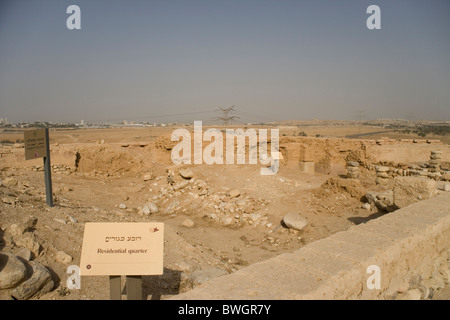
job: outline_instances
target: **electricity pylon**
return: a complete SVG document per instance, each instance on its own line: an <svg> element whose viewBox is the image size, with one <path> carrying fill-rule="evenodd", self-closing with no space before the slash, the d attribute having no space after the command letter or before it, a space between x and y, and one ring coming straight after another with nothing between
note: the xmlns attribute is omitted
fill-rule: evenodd
<svg viewBox="0 0 450 320"><path fill-rule="evenodd" d="M229 122L236 119L239 119L239 117L235 116L230 116L229 114L232 112L236 111L234 108L234 104L233 106L228 108L218 107L220 108L216 111L220 111L223 112L223 116L221 117L215 117L211 119L215 120L219 120L223 121L223 125L226 127L227 127Z"/></svg>

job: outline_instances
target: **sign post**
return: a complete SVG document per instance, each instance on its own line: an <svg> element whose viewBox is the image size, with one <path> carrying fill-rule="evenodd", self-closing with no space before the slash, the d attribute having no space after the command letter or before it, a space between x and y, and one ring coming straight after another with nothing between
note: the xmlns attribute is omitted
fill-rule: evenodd
<svg viewBox="0 0 450 320"><path fill-rule="evenodd" d="M114 275L116 276L111 275L109 276L110 284L110 300L121 300L121 276L119 275Z"/></svg>
<svg viewBox="0 0 450 320"><path fill-rule="evenodd" d="M142 276L126 276L126 292L127 300L142 300ZM113 276L109 276L110 284L110 300L122 300L121 289L121 275L115 275Z"/></svg>
<svg viewBox="0 0 450 320"><path fill-rule="evenodd" d="M46 201L48 206L53 207L52 181L51 178L50 150L49 143L49 128L44 129L28 130L24 131L24 136L25 158L27 160L39 158L43 157L45 181Z"/></svg>
<svg viewBox="0 0 450 320"><path fill-rule="evenodd" d="M140 276L126 276L126 286L127 300L142 300L142 277Z"/></svg>
<svg viewBox="0 0 450 320"><path fill-rule="evenodd" d="M116 223L101 223L94 222L85 224L83 243L80 264L80 276L108 275L110 282L110 300L121 300L121 275L126 276L126 286L127 300L142 300L142 275L163 275L163 258L164 224L156 222Z"/></svg>

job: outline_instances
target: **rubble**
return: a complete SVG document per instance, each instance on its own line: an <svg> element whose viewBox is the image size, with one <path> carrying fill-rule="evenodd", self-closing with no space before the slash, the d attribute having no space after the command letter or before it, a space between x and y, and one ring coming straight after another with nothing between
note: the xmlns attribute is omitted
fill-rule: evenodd
<svg viewBox="0 0 450 320"><path fill-rule="evenodd" d="M368 204L372 207L376 208L382 212L392 212L396 210L397 208L398 207L394 206L393 199L393 191L391 190L385 190L387 191L380 192L372 191L368 191L365 196L366 199Z"/></svg>

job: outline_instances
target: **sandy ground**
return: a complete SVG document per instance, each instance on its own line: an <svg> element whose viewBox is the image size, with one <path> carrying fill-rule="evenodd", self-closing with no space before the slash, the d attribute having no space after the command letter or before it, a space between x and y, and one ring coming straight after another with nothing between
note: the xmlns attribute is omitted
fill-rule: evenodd
<svg viewBox="0 0 450 320"><path fill-rule="evenodd" d="M311 242L377 217L385 213L361 208L363 195L369 190L380 190L380 186L375 185L374 172L362 169L360 181L340 177L336 175L308 174L282 166L276 176L263 176L259 174L260 165L241 165L225 166L193 165L188 167L194 172L194 180L205 182L208 187L208 195L195 196L202 191L193 184L170 197L166 195L161 196L161 190L168 187L166 168L171 168L169 159L162 161L155 160L151 179L145 182L141 173L130 172L120 176L111 176L86 172L70 172L53 173L53 189L55 196L55 206L50 208L45 203L43 171L34 171L31 166L17 167L4 166L0 168L1 179L12 177L18 180L17 186L2 186L0 208L0 250L15 252L19 249L13 245L7 231L10 224L35 216L38 222L32 231L42 248L35 259L51 269L57 282L57 289L44 295L39 299L109 299L109 279L104 276L82 277L81 290L67 290L66 285L68 264L79 265L83 236L83 227L85 222L131 222L156 221L165 223L164 260L164 274L160 276L143 276L144 299L163 299L190 289L197 284L191 276L201 270L219 270L229 273L259 261L265 260L285 252L291 252ZM172 130L167 128L138 129L134 128L96 130L52 131L52 144L93 144L103 139L108 143L150 142ZM212 218L214 204L232 202L240 199L248 204L249 209L225 213L235 219L229 224ZM308 219L308 226L301 231L286 228L281 222L284 215L290 212L296 212ZM138 210L149 201L157 203L160 212L145 216ZM64 251L74 259L69 263L62 263L55 258L59 251ZM0 138L20 139L21 133L3 133ZM236 199L229 199L229 190L240 190L240 196ZM435 298L447 299L449 295L436 293ZM214 196L223 199L213 203ZM184 180L176 174L175 181ZM12 155L3 154L3 160ZM127 208L120 208L119 204L125 204Z"/></svg>

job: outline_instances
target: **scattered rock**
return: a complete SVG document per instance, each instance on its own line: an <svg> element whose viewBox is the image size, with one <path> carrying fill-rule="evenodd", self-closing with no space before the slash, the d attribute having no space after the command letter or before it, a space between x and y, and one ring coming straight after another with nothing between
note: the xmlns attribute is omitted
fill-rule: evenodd
<svg viewBox="0 0 450 320"><path fill-rule="evenodd" d="M255 222L262 218L261 214L255 213L251 213L253 214L249 214L249 217L252 222Z"/></svg>
<svg viewBox="0 0 450 320"><path fill-rule="evenodd" d="M63 264L67 264L71 263L73 259L72 256L71 256L63 251L58 251L56 257L56 261L61 263Z"/></svg>
<svg viewBox="0 0 450 320"><path fill-rule="evenodd" d="M78 223L78 220L74 217L69 215L68 218L69 219L71 223L76 224L74 223Z"/></svg>
<svg viewBox="0 0 450 320"><path fill-rule="evenodd" d="M2 183L3 185L13 187L13 186L17 186L18 184L18 180L16 178L10 177L8 177L4 179L3 178Z"/></svg>
<svg viewBox="0 0 450 320"><path fill-rule="evenodd" d="M397 300L420 300L422 296L422 292L418 289L411 289L413 290L409 290L404 293L402 293L397 296Z"/></svg>
<svg viewBox="0 0 450 320"><path fill-rule="evenodd" d="M0 253L0 289L6 289L13 288L26 278L27 274L27 269L25 264L15 255L7 252L2 252L4 253Z"/></svg>
<svg viewBox="0 0 450 320"><path fill-rule="evenodd" d="M361 208L363 209L370 210L371 209L371 205L368 203L364 203Z"/></svg>
<svg viewBox="0 0 450 320"><path fill-rule="evenodd" d="M422 280L422 285L423 285L431 289L435 290L444 288L445 284L445 283L442 277L435 276L425 280Z"/></svg>
<svg viewBox="0 0 450 320"><path fill-rule="evenodd" d="M194 226L194 222L190 219L187 219L183 221L182 225L186 227L191 228Z"/></svg>
<svg viewBox="0 0 450 320"><path fill-rule="evenodd" d="M16 202L16 199L12 197L3 197L2 200L2 202L6 204L10 204L14 206Z"/></svg>
<svg viewBox="0 0 450 320"><path fill-rule="evenodd" d="M144 205L143 207L139 209L139 214L142 214L146 216L150 215L150 210L148 206L149 205Z"/></svg>
<svg viewBox="0 0 450 320"><path fill-rule="evenodd" d="M27 248L20 248L16 255L19 257L23 258L24 260L28 261L32 260L33 256L33 253Z"/></svg>
<svg viewBox="0 0 450 320"><path fill-rule="evenodd" d="M234 198L238 197L241 193L239 189L234 189L230 191L229 190L229 194L230 198Z"/></svg>
<svg viewBox="0 0 450 320"><path fill-rule="evenodd" d="M236 203L237 206L242 207L246 206L247 204L247 200L245 199L240 199L242 200L238 200Z"/></svg>
<svg viewBox="0 0 450 320"><path fill-rule="evenodd" d="M14 240L17 246L22 247L24 247L30 250L35 257L38 257L40 253L42 248L40 243L39 243L37 238L33 233L27 232L19 237L15 237Z"/></svg>
<svg viewBox="0 0 450 320"><path fill-rule="evenodd" d="M143 180L146 181L153 180L155 178L153 174L146 174L145 176L144 174Z"/></svg>
<svg viewBox="0 0 450 320"><path fill-rule="evenodd" d="M308 223L307 219L301 216L300 214L296 213L289 213L285 215L283 219L283 223L289 228L298 230L302 230Z"/></svg>
<svg viewBox="0 0 450 320"><path fill-rule="evenodd" d="M127 208L126 204L122 203L119 205L120 210L121 209L126 209Z"/></svg>
<svg viewBox="0 0 450 320"><path fill-rule="evenodd" d="M59 223L63 224L67 224L66 220L65 219L55 218L53 220Z"/></svg>
<svg viewBox="0 0 450 320"><path fill-rule="evenodd" d="M176 191L180 190L184 188L189 184L187 180L185 180L174 184L173 186L173 190Z"/></svg>
<svg viewBox="0 0 450 320"><path fill-rule="evenodd" d="M180 168L179 173L184 179L191 179L193 177L194 173L193 174L192 170L188 169L181 169Z"/></svg>
<svg viewBox="0 0 450 320"><path fill-rule="evenodd" d="M32 217L20 223L14 224L11 225L9 230L12 236L19 236L23 234L28 231L31 231L35 226L37 222L37 218Z"/></svg>
<svg viewBox="0 0 450 320"><path fill-rule="evenodd" d="M234 220L233 217L227 216L223 217L222 217L221 221L225 226L230 225L232 224Z"/></svg>
<svg viewBox="0 0 450 320"><path fill-rule="evenodd" d="M422 293L421 298L422 299L432 298L432 290L429 288L423 285L420 285L420 289L421 293Z"/></svg>
<svg viewBox="0 0 450 320"><path fill-rule="evenodd" d="M245 212L243 213L252 213L254 211L254 207L251 205L249 205L245 207L243 211Z"/></svg>
<svg viewBox="0 0 450 320"><path fill-rule="evenodd" d="M146 206L148 207L149 213L150 214L158 213L159 210L156 204L152 202L149 202Z"/></svg>

